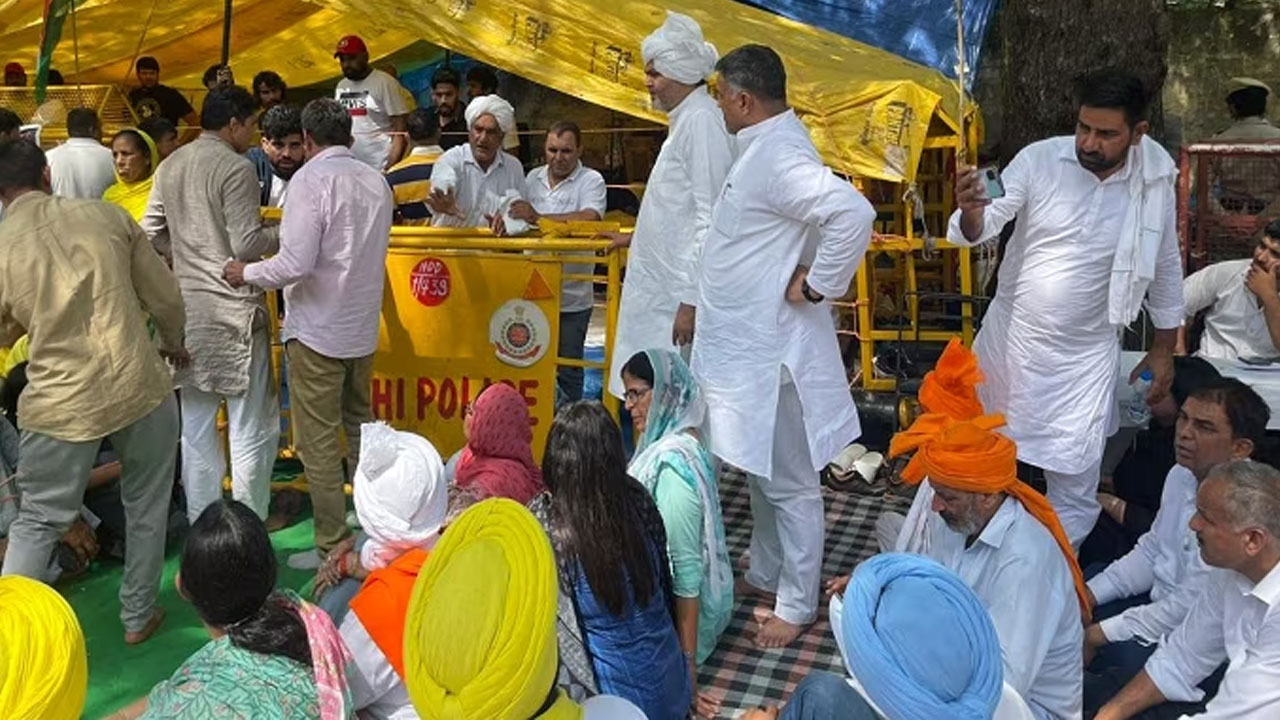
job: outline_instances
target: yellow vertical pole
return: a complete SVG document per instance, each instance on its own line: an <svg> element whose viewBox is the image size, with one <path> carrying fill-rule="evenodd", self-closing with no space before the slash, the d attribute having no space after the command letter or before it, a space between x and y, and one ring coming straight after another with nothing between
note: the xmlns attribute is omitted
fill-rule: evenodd
<svg viewBox="0 0 1280 720"><path fill-rule="evenodd" d="M606 253L607 267L606 300L606 333L604 367L602 389L602 401L606 409L616 420L619 416L619 400L609 392L610 372L613 365L613 355L616 339L620 305L621 283L621 250L611 249Z"/></svg>
<svg viewBox="0 0 1280 720"><path fill-rule="evenodd" d="M872 271L874 263L869 260L873 254L869 251L864 257L862 263L855 276L856 289L857 335L863 387L867 389L874 378L874 344L872 337L871 295L868 276Z"/></svg>

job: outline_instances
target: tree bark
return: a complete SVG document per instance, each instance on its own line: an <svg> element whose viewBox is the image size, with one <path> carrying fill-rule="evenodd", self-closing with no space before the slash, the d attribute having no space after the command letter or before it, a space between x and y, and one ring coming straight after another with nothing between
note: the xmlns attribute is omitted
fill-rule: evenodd
<svg viewBox="0 0 1280 720"><path fill-rule="evenodd" d="M1023 147L1042 138L1073 133L1077 110L1073 92L1073 79L1085 73L1111 67L1124 68L1141 77L1152 100L1149 113L1153 135L1159 140L1162 134L1160 91L1167 73L1168 24L1164 8L1165 0L1004 0L999 26L1003 40L1002 123L998 152L1005 164Z"/></svg>

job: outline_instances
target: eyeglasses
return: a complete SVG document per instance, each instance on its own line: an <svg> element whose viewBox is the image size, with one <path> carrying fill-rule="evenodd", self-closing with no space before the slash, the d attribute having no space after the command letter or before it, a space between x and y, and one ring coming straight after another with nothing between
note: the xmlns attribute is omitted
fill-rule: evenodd
<svg viewBox="0 0 1280 720"><path fill-rule="evenodd" d="M627 404L632 405L636 404L640 399L646 396L651 392L652 388L645 388L638 390L634 389L628 390L624 393L624 399Z"/></svg>

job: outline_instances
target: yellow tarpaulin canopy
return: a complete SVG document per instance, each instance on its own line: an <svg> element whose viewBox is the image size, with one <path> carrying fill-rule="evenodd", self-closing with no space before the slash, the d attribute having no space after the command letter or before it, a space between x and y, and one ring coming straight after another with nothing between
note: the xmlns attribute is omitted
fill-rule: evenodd
<svg viewBox="0 0 1280 720"><path fill-rule="evenodd" d="M749 42L764 42L778 51L788 66L791 103L808 124L814 141L828 163L844 173L893 181L913 179L925 137L935 113L955 118L957 102L954 84L935 71L870 46L730 0L682 0L669 4L639 0L359 0L236 0L234 7L231 64L243 84L259 69L275 69L293 86L307 85L337 75L332 50L339 37L352 32L363 36L375 56L382 57L423 39L593 103L639 117L665 121L649 107L640 48L642 39L662 22L668 7L693 16L722 53ZM200 74L220 57L223 4L212 0L85 0L77 12L81 82L125 83L136 55L151 54L160 60L165 83L198 88ZM42 0L0 0L0 46L33 73L40 35ZM74 65L72 21L69 17L53 64L71 80Z"/></svg>

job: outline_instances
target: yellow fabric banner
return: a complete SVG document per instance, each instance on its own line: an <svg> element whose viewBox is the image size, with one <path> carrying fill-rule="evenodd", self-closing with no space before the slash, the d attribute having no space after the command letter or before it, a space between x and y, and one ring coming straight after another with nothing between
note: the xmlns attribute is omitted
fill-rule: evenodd
<svg viewBox="0 0 1280 720"><path fill-rule="evenodd" d="M237 0L234 11L231 64L243 85L261 68L279 71L291 85L300 86L337 76L332 50L339 36L360 33L379 58L419 40L426 40L590 102L639 117L665 121L651 109L643 82L642 39L661 24L668 8L692 15L723 54L748 42L763 42L777 50L788 66L791 103L810 128L812 139L828 163L843 173L892 181L913 180L923 142L936 112L955 118L957 102L954 84L935 71L870 46L730 0L683 0L669 5L650 0L422 0ZM223 5L207 0L88 0L78 7L77 20L82 81L124 83L131 77L130 64L138 51L159 57L165 83L198 88L200 73L219 58ZM33 67L39 40L41 0L0 0L0 46L10 49L10 57ZM74 63L71 25L69 21L53 64L70 78Z"/></svg>

